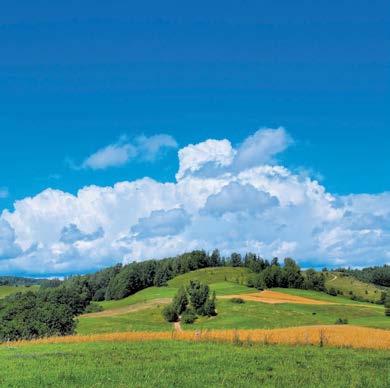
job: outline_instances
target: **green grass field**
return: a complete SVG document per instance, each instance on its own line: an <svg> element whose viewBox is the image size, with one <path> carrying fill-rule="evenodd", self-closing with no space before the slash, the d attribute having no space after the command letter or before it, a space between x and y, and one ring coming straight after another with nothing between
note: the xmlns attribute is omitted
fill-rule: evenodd
<svg viewBox="0 0 390 388"><path fill-rule="evenodd" d="M0 286L0 298L3 298L14 293L20 292L33 291L38 289L40 287L38 286L32 286L28 287L22 286L10 286L2 285L4 286Z"/></svg>
<svg viewBox="0 0 390 388"><path fill-rule="evenodd" d="M312 346L293 347L269 345L253 345L245 344L241 346L225 343L204 343L169 341L154 341L156 342L95 343L32 345L20 347L0 347L0 386L5 387L41 387L45 386L72 387L126 387L130 386L163 387L184 386L188 387L209 386L252 387L256 386L271 387L385 387L390 385L390 356L388 352L382 351L323 348Z"/></svg>

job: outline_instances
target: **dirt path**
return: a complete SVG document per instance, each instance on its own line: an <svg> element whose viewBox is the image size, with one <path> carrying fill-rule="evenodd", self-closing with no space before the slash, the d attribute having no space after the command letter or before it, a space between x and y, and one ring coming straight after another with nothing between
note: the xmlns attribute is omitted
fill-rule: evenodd
<svg viewBox="0 0 390 388"><path fill-rule="evenodd" d="M177 332L183 332L180 321L176 322L174 322L173 327L174 325L174 330Z"/></svg>
<svg viewBox="0 0 390 388"><path fill-rule="evenodd" d="M329 282L333 282L334 281L338 278L337 275L332 275L335 277L333 279L329 280Z"/></svg>
<svg viewBox="0 0 390 388"><path fill-rule="evenodd" d="M114 309L110 309L95 313L83 314L82 317L89 318L103 317L116 316L139 311L145 310L163 304L167 304L172 300L169 298L158 298L160 299L155 299L148 301L138 303L123 307Z"/></svg>

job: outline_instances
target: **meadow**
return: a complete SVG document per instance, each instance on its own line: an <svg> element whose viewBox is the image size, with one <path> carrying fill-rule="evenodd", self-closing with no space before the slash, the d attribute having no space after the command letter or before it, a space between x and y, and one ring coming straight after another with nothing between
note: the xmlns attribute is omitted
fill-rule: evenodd
<svg viewBox="0 0 390 388"><path fill-rule="evenodd" d="M4 344L0 346L0 386L24 387L61 386L140 386L253 386L383 387L390 385L390 322L381 305L351 300L348 296L332 296L325 293L309 290L276 288L262 293L244 285L250 273L246 268L224 268L203 269L175 277L164 287L149 287L123 299L98 302L103 311L79 316L75 336L45 338L40 340ZM172 299L179 287L184 286L194 279L207 283L217 296L217 317L199 317L192 325L183 323L178 328L163 319L162 310ZM33 288L3 287L3 295ZM334 325L339 318L348 320L348 325ZM244 303L232 303L233 296L244 299ZM342 280L348 287L357 285L346 278Z"/></svg>
<svg viewBox="0 0 390 388"><path fill-rule="evenodd" d="M185 386L190 387L200 386L271 387L279 386L354 387L384 387L390 385L390 356L388 351L333 348L314 346L292 346L221 343L166 340L145 342L103 342L68 344L50 344L0 347L0 385L6 387L32 387L53 386L66 387L87 386L118 387L137 386L160 387Z"/></svg>

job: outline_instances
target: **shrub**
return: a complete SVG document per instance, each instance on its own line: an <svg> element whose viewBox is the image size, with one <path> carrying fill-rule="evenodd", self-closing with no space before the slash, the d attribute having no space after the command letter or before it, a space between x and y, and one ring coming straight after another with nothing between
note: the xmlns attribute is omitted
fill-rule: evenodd
<svg viewBox="0 0 390 388"><path fill-rule="evenodd" d="M181 316L181 321L186 324L192 324L196 320L197 316L193 309L189 308L186 310L185 310Z"/></svg>
<svg viewBox="0 0 390 388"><path fill-rule="evenodd" d="M96 303L90 303L85 309L84 313L92 313L99 312L103 311L103 307L100 305Z"/></svg>
<svg viewBox="0 0 390 388"><path fill-rule="evenodd" d="M168 304L170 305L165 306L162 311L162 314L165 320L169 322L177 322L178 320L178 315L173 305L172 304Z"/></svg>
<svg viewBox="0 0 390 388"><path fill-rule="evenodd" d="M333 296L337 296L337 290L336 292L335 288L331 287L327 292L329 295Z"/></svg>
<svg viewBox="0 0 390 388"><path fill-rule="evenodd" d="M206 316L215 316L217 315L216 308L216 299L215 290L212 297L205 302L202 313Z"/></svg>
<svg viewBox="0 0 390 388"><path fill-rule="evenodd" d="M229 300L233 303L240 304L242 304L246 302L241 298L232 298Z"/></svg>
<svg viewBox="0 0 390 388"><path fill-rule="evenodd" d="M335 323L336 324L348 324L348 319L344 318L338 318Z"/></svg>

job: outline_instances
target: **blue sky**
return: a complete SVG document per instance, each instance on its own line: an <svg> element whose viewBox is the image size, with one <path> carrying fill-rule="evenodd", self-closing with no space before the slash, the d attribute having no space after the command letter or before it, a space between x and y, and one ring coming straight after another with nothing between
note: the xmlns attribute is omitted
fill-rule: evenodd
<svg viewBox="0 0 390 388"><path fill-rule="evenodd" d="M85 1L81 2L17 1L3 6L0 18L0 121L2 150L0 156L0 208L12 211L15 200L35 195L50 187L74 194L82 187L91 185L104 186L149 176L160 182L174 182L179 165L176 147L168 147L151 162L145 162L139 154L120 167L100 170L72 168L81 165L87 157L126 136L126 143L133 144L139 136L169 135L178 143L178 149L210 139L229 139L234 148L259 129L284 127L295 142L278 155L278 162L294 173L305 171L335 195L360 194L377 194L389 191L390 150L389 109L390 93L389 6L386 1L272 1L200 2L190 5L179 2L145 2L141 5L123 1Z"/></svg>

